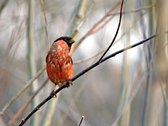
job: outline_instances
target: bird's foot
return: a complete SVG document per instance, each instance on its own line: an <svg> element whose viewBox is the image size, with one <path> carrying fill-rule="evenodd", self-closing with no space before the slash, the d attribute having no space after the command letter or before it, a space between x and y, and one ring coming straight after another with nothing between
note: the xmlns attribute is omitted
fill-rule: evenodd
<svg viewBox="0 0 168 126"><path fill-rule="evenodd" d="M65 84L67 88L71 86L72 84L73 86L73 84L71 80L68 80L68 82L67 80Z"/></svg>
<svg viewBox="0 0 168 126"><path fill-rule="evenodd" d="M70 87L70 85L73 85L73 83L70 79L68 82Z"/></svg>

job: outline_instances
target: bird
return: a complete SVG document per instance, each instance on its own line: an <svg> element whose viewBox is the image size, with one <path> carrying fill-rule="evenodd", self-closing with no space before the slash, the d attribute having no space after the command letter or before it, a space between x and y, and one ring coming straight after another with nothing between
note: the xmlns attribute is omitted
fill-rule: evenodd
<svg viewBox="0 0 168 126"><path fill-rule="evenodd" d="M75 41L70 37L66 36L62 36L54 41L50 48L46 57L46 69L49 80L51 80L54 84L59 86L59 87L63 85L65 81L70 81L74 75L73 67L73 63L72 58L70 54L71 47L72 45Z"/></svg>

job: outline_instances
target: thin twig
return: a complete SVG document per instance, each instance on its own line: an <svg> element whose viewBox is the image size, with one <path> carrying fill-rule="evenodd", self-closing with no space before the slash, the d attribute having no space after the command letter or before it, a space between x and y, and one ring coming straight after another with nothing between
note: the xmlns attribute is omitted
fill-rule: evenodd
<svg viewBox="0 0 168 126"><path fill-rule="evenodd" d="M100 62L98 61L85 69L71 79L70 81L72 81L72 82L79 78L81 76L85 74L89 71L102 63L111 58L125 51L140 45L146 42L151 42L148 40L150 40L156 37L158 35L154 35L150 36L150 37L135 44L122 49L102 59ZM65 82L65 84L60 87L55 91L53 92L45 99L35 108L27 115L25 119L22 119L21 124L20 122L19 126L23 126L28 119L37 111L47 102L51 99L56 96L56 94L62 90L63 89L69 87L70 83L69 82Z"/></svg>
<svg viewBox="0 0 168 126"><path fill-rule="evenodd" d="M79 63L83 63L93 59L93 58L97 57L105 51L105 49L104 49L99 52L95 54L94 55L87 58L86 59L78 60L73 63L74 65L78 65ZM119 41L124 37L125 34L126 36L126 32L127 33L134 27L136 26L134 25L133 25L129 28L131 29L129 29L122 34L115 42L113 45L117 43ZM137 23L141 18L137 20L134 22ZM144 13L143 16L145 15ZM149 7L151 7L150 5ZM140 10L139 8L138 10ZM99 28L101 28L100 26ZM165 33L167 33L166 31ZM165 46L167 46L166 44Z"/></svg>
<svg viewBox="0 0 168 126"><path fill-rule="evenodd" d="M133 90L132 94L129 98L128 100L124 105L120 113L119 113L114 121L111 126L116 126L117 124L117 123L123 114L124 110L125 112L126 110L131 103L132 101L135 97L141 87L141 85L142 85L144 80L146 76L145 72L144 75L139 82L135 90ZM147 74L150 74L148 72L147 70Z"/></svg>
<svg viewBox="0 0 168 126"><path fill-rule="evenodd" d="M100 63L101 61L105 55L109 50L113 44L118 34L121 23L122 19L122 13L124 2L124 0L122 0L120 11L120 16L118 26L114 37L111 43L107 49L100 58L99 61Z"/></svg>
<svg viewBox="0 0 168 126"><path fill-rule="evenodd" d="M118 1L116 5L113 6L115 7L113 7L99 20L91 27L91 29L87 31L85 35L80 39L76 45L74 45L74 49L75 51L77 47L89 36L95 33L96 32L97 32L101 29L99 27L103 28L102 27L102 25L100 25L110 17L108 15L112 13L119 5L120 1L119 3ZM103 27L105 25L104 23Z"/></svg>
<svg viewBox="0 0 168 126"><path fill-rule="evenodd" d="M14 96L13 97L4 107L1 112L1 114L5 113L6 111L13 103L20 95L21 97L21 94L25 92L32 84L38 77L39 79L39 75L40 77L41 75L45 70L45 68L43 68L39 71L38 71L36 75L26 83L24 87Z"/></svg>
<svg viewBox="0 0 168 126"><path fill-rule="evenodd" d="M82 37L76 45L74 45L74 49L73 52L87 37L95 33L96 32L97 32L101 29L111 20L112 20L112 18L116 15L120 14L119 12L115 13L113 13L111 12L115 10L118 5L117 3L117 5L105 14L92 28ZM147 6L143 8L139 8L134 10L123 12L121 13L124 14L133 13L138 12L145 9L149 9L155 5L150 5L152 6ZM110 18L106 18L110 16L111 16ZM120 39L116 40L119 41L119 40Z"/></svg>
<svg viewBox="0 0 168 126"><path fill-rule="evenodd" d="M123 16L125 14L130 14L139 12L143 10L149 9L155 6L156 5L149 5L147 6L143 6L145 7L135 9L128 11L124 11L122 12ZM112 13L107 16L116 15L120 15L120 12L116 12L118 13Z"/></svg>
<svg viewBox="0 0 168 126"><path fill-rule="evenodd" d="M81 27L82 27L85 22L91 13L93 9L94 3L94 2L91 3L89 8L90 9L85 9L87 8L88 4L88 1L86 0L81 0L81 3L78 4L81 5L77 8L79 8L77 12L78 12L75 17L71 26L71 31L70 29L71 33L70 36L75 40L76 40L78 35L79 35L80 31L79 33ZM73 44L71 48L70 54L71 56L73 52L77 49L75 44ZM86 10L89 12L87 13L86 14Z"/></svg>
<svg viewBox="0 0 168 126"><path fill-rule="evenodd" d="M35 52L37 47L36 48L35 33L34 25L35 23L35 0L29 0L28 5L28 20L27 33L27 37L28 41L27 44L28 50L27 54L28 62L29 78L32 78L33 76L37 71L37 65ZM31 86L31 88L30 93L34 93L39 87L38 83L38 79L36 80L35 80ZM39 122L39 114L36 114L33 118L31 123L33 123L30 125L34 126L37 126ZM35 98L34 98L32 102L32 106L31 107L33 108L38 105L39 101L40 103L40 99L41 98L37 97Z"/></svg>
<svg viewBox="0 0 168 126"><path fill-rule="evenodd" d="M90 60L94 60L92 59L97 57L105 51L105 49L102 50L95 54L91 56L84 59L78 60L73 63L73 65L78 65L78 64L86 62Z"/></svg>
<svg viewBox="0 0 168 126"><path fill-rule="evenodd" d="M39 88L40 89L37 89L35 93L31 96L25 105L19 109L12 119L9 121L8 125L11 126L14 124L15 124L16 120L20 117L27 108L30 103L31 103L34 98L41 90L46 84L48 81L48 79L46 79L43 83Z"/></svg>
<svg viewBox="0 0 168 126"><path fill-rule="evenodd" d="M47 108L45 111L45 113L43 117L43 119L40 123L40 126L51 126L52 124L52 122L54 118L55 112L56 112L58 107L57 106L59 100L60 94L61 92L57 94L57 98L55 99L53 99L48 103Z"/></svg>
<svg viewBox="0 0 168 126"><path fill-rule="evenodd" d="M0 16L3 10L6 6L8 4L9 0L5 0L3 1L5 2L1 3L0 10Z"/></svg>
<svg viewBox="0 0 168 126"><path fill-rule="evenodd" d="M158 83L160 84L161 90L163 96L163 100L165 105L168 106L167 95L166 91L162 82Z"/></svg>
<svg viewBox="0 0 168 126"><path fill-rule="evenodd" d="M78 126L82 126L81 125L84 119L84 116L82 116Z"/></svg>
<svg viewBox="0 0 168 126"><path fill-rule="evenodd" d="M69 29L69 33L71 37L72 36L73 39L76 38L77 34L79 29L83 23L87 9L86 9L88 5L88 0L80 0L73 13L73 14L76 13L71 25Z"/></svg>
<svg viewBox="0 0 168 126"><path fill-rule="evenodd" d="M45 1L44 0L40 0L40 3L43 15L44 21L44 28L47 39L48 41L48 32L47 28L48 26L46 15L45 6Z"/></svg>

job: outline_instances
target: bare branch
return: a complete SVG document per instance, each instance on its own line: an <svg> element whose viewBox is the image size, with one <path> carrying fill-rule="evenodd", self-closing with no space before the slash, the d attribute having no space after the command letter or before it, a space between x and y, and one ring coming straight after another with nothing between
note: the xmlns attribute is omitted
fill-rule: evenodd
<svg viewBox="0 0 168 126"><path fill-rule="evenodd" d="M100 62L103 58L105 55L109 50L113 44L118 34L121 23L122 17L122 13L124 2L124 0L122 0L120 11L120 16L118 26L114 37L111 43L107 49L100 58L99 61Z"/></svg>
<svg viewBox="0 0 168 126"><path fill-rule="evenodd" d="M29 80L25 85L16 95L12 97L10 101L3 107L1 114L5 113L6 111L13 103L20 95L21 97L21 94L25 92L33 83L36 79L40 77L41 75L45 70L45 68L42 68L41 70L37 72L37 74L33 77L31 77L33 78Z"/></svg>
<svg viewBox="0 0 168 126"><path fill-rule="evenodd" d="M27 108L28 106L32 101L35 97L41 90L46 84L48 81L48 79L46 79L43 83L39 88L40 89L37 89L35 93L31 96L25 105L18 110L18 111L14 116L9 122L8 125L10 126L14 125L17 120Z"/></svg>
<svg viewBox="0 0 168 126"><path fill-rule="evenodd" d="M78 126L82 126L81 125L84 119L84 116L82 116Z"/></svg>
<svg viewBox="0 0 168 126"><path fill-rule="evenodd" d="M21 124L20 122L19 126L23 126L28 119L36 112L47 102L51 99L56 96L56 94L65 88L68 88L70 86L70 82L72 82L79 78L80 77L85 74L89 71L91 70L102 63L111 58L114 57L119 54L130 49L138 46L146 42L150 42L148 41L156 37L158 35L154 35L150 36L150 37L135 44L122 49L102 59L100 62L98 61L85 69L75 76L69 81L66 82L60 87L55 91L53 92L45 99L34 109L27 115L25 119L22 119Z"/></svg>
<svg viewBox="0 0 168 126"><path fill-rule="evenodd" d="M118 7L120 2L118 2L115 6L110 9L100 20L96 22L88 32L80 39L76 45L74 45L74 49L75 51L77 47L89 36L100 30L100 28L101 28L106 25L105 24L104 22L106 22L107 25L107 19L108 19L110 14ZM112 19L112 18L113 17L109 18ZM108 21L110 21L109 19Z"/></svg>

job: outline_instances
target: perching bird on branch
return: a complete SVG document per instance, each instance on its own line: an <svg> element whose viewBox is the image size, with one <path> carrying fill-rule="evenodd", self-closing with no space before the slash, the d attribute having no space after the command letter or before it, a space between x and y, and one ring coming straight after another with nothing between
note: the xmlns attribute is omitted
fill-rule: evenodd
<svg viewBox="0 0 168 126"><path fill-rule="evenodd" d="M62 82L69 81L74 75L73 66L73 62L71 57L70 54L71 47L74 42L74 40L72 38L64 36L65 37L61 37L55 40L50 49L47 55L46 60L46 69L49 79L56 85L60 86L64 83Z"/></svg>

